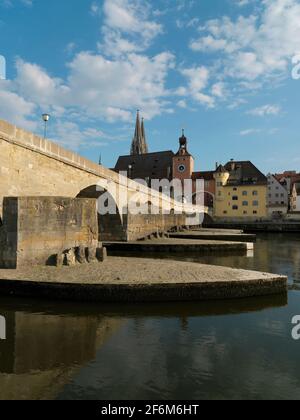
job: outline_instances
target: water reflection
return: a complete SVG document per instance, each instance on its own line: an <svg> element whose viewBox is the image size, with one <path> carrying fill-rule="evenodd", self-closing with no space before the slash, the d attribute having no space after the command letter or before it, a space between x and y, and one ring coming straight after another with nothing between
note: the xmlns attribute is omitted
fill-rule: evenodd
<svg viewBox="0 0 300 420"><path fill-rule="evenodd" d="M133 369L134 359L137 367L143 372L140 380L145 379L144 363L147 363L148 357L155 358L157 365L161 350L161 341L166 333L161 329L164 324L174 324L178 330L180 341L184 338L184 342L188 346L188 341L195 319L262 311L268 308L282 307L287 304L287 296L271 297L238 301L171 304L161 305L112 305L92 306L51 303L38 304L30 301L0 299L0 312L6 320L7 339L0 342L0 399L41 399L66 398L98 398L88 383L95 373L90 372L91 366L102 366L97 371L103 381L109 384L110 393L114 393L117 399L119 386L112 390L123 368ZM79 393L77 385L68 387L74 377L80 378ZM128 378L121 376L126 389ZM107 389L101 397L110 398ZM149 391L148 384L143 392ZM151 376L151 371L145 370ZM149 351L154 353L150 357Z"/></svg>
<svg viewBox="0 0 300 420"><path fill-rule="evenodd" d="M76 370L94 359L97 351L101 346L122 324L122 320L98 315L82 316L78 314L31 312L24 310L15 310L10 309L12 302L0 301L0 312L6 321L6 340L0 340L0 399L36 399L55 398L58 392L70 379Z"/></svg>

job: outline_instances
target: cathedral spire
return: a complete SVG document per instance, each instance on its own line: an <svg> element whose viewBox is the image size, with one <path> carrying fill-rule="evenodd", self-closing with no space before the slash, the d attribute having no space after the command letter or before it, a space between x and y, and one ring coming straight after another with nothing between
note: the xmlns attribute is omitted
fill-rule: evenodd
<svg viewBox="0 0 300 420"><path fill-rule="evenodd" d="M136 124L135 132L131 147L131 155L138 155L147 154L148 152L148 148L146 140L144 123L144 119L141 125L140 118L140 114L138 109L137 113Z"/></svg>
<svg viewBox="0 0 300 420"><path fill-rule="evenodd" d="M142 118L142 123L141 128L143 143L144 153L147 154L148 152L148 147L147 142L145 129L144 118Z"/></svg>

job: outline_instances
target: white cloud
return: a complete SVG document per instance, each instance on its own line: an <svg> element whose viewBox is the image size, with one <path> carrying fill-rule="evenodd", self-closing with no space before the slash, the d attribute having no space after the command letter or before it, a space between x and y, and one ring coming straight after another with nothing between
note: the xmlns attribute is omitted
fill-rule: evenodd
<svg viewBox="0 0 300 420"><path fill-rule="evenodd" d="M185 100L181 100L177 102L177 106L180 108L184 109L187 108L187 104Z"/></svg>
<svg viewBox="0 0 300 420"><path fill-rule="evenodd" d="M80 121L87 125L96 121L119 122L132 122L132 109L142 109L145 117L150 119L157 115L173 112L167 99L169 93L165 86L169 70L174 67L174 56L169 53L162 53L152 57L134 54L129 54L126 58L108 59L101 55L87 52L80 52L68 65L68 75L65 80L50 76L46 70L35 64L26 62L20 59L16 63L17 77L12 81L1 81L0 88L0 116L22 127L33 130L40 124L40 114L45 111L51 113L53 130L59 137L63 135L67 142L71 141L75 148L81 143L85 132L79 134L77 122Z"/></svg>
<svg viewBox="0 0 300 420"><path fill-rule="evenodd" d="M63 99L69 90L67 86L64 85L61 79L50 77L44 69L35 64L25 62L19 59L16 64L17 76L14 83L15 84L15 88L22 96L27 98L41 107L47 107L50 105L57 105L61 106L63 102Z"/></svg>
<svg viewBox="0 0 300 420"><path fill-rule="evenodd" d="M78 149L80 146L84 146L88 145L89 147L94 146L98 147L102 146L107 146L108 144L105 140L104 142L105 134L101 130L97 130L92 128L81 129L77 123L69 121L58 120L53 129L52 134L53 140L58 142L62 145L66 147L72 146L74 149Z"/></svg>
<svg viewBox="0 0 300 420"><path fill-rule="evenodd" d="M199 38L192 40L190 46L195 51L209 51L222 53L224 70L224 75L246 81L253 81L259 79L266 79L275 75L287 75L291 57L300 49L300 40L299 36L300 26L300 3L296 0L263 0L260 7L253 14L246 17L240 16L235 21L225 16L220 19L211 20L199 29L202 34ZM240 6L249 2L239 1Z"/></svg>
<svg viewBox="0 0 300 420"><path fill-rule="evenodd" d="M20 59L16 61L16 79L0 85L1 102L0 109L0 116L28 129L34 129L40 125L40 113L49 112L52 117L52 132L59 138L64 137L65 141L76 147L83 142L83 137L87 132L79 129L78 123L88 126L100 121L115 122L132 122L132 111L138 108L143 110L144 117L150 119L159 114L174 112L167 98L171 94L166 88L166 82L170 69L174 68L175 56L167 51L149 57L143 52L162 31L163 27L152 19L150 3L139 0L108 0L100 1L94 0L91 5L90 13L97 18L101 15L103 40L99 47L101 52L95 53L83 51L77 54L66 64L68 74L63 80L51 74L37 64ZM69 43L65 51L73 57L76 43Z"/></svg>
<svg viewBox="0 0 300 420"><path fill-rule="evenodd" d="M278 115L281 111L281 107L277 105L266 105L259 107L249 111L247 113L250 115L261 117L268 116L274 116Z"/></svg>
<svg viewBox="0 0 300 420"><path fill-rule="evenodd" d="M220 99L225 99L226 95L226 91L225 84L221 82L220 82L213 84L211 91L212 91L212 95Z"/></svg>
<svg viewBox="0 0 300 420"><path fill-rule="evenodd" d="M36 129L36 123L31 120L31 119L36 111L36 105L33 103L24 99L23 97L11 91L5 89L2 81L0 81L0 114L2 119L5 119L17 125L24 127L25 129L32 130Z"/></svg>
<svg viewBox="0 0 300 420"><path fill-rule="evenodd" d="M240 131L240 133L239 134L244 137L247 136L260 133L262 131L259 129L247 129Z"/></svg>
<svg viewBox="0 0 300 420"><path fill-rule="evenodd" d="M239 7L243 7L251 3L254 0L234 0L235 4Z"/></svg>
<svg viewBox="0 0 300 420"><path fill-rule="evenodd" d="M163 32L162 25L151 20L148 4L140 0L104 0L103 8L104 18L104 26L102 32L105 41L99 44L100 50L111 56L116 56L128 53L145 51L156 37Z"/></svg>
<svg viewBox="0 0 300 420"><path fill-rule="evenodd" d="M182 87L177 90L178 94L182 93L182 96L188 95L192 97L195 101L210 108L214 106L214 98L204 93L204 89L207 87L210 75L209 74L209 70L203 66L197 67L189 68L181 70L182 75L186 78L188 83L187 88Z"/></svg>
<svg viewBox="0 0 300 420"><path fill-rule="evenodd" d="M130 120L130 110L138 108L145 110L145 114L149 119L161 113L165 107L165 98L167 94L165 84L169 69L174 66L174 56L169 53L163 53L151 58L142 55L130 54L124 59L109 60L100 55L95 55L85 52L77 55L70 65L70 74L68 80L70 103L84 108L88 114L94 117L107 117L110 121L119 119Z"/></svg>
<svg viewBox="0 0 300 420"><path fill-rule="evenodd" d="M33 0L18 0L20 1L14 0L0 0L0 6L7 8L16 7L17 7L19 2L23 5L27 6L28 7L32 7L33 5Z"/></svg>

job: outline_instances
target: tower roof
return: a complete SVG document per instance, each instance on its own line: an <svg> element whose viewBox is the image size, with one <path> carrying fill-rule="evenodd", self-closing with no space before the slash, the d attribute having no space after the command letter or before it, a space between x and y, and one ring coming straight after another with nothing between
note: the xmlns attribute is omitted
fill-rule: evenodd
<svg viewBox="0 0 300 420"><path fill-rule="evenodd" d="M187 156L191 156L187 149L187 143L188 143L187 139L185 135L184 128L182 131L182 135L179 139L179 143L180 147L178 153L177 151L177 156L183 155Z"/></svg>
<svg viewBox="0 0 300 420"><path fill-rule="evenodd" d="M135 132L134 137L132 141L131 148L131 155L140 155L148 153L148 146L146 140L145 127L143 118L142 123L141 125L140 118L140 114L138 110L137 113Z"/></svg>
<svg viewBox="0 0 300 420"><path fill-rule="evenodd" d="M219 165L217 169L216 168L216 173L225 173L227 172L226 168L222 165Z"/></svg>

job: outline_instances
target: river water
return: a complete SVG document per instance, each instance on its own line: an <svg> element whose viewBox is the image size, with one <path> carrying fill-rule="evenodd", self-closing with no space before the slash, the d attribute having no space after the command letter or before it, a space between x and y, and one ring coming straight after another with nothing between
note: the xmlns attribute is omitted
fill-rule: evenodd
<svg viewBox="0 0 300 420"><path fill-rule="evenodd" d="M0 316L6 320L6 340L0 340L0 399L157 399L300 399L300 341L293 341L291 334L291 318L300 313L300 235L279 235L260 235L253 256L241 257L179 257L184 260L272 272L289 275L289 297L282 296L221 302L138 305L86 305L35 301L11 298L0 298Z"/></svg>

